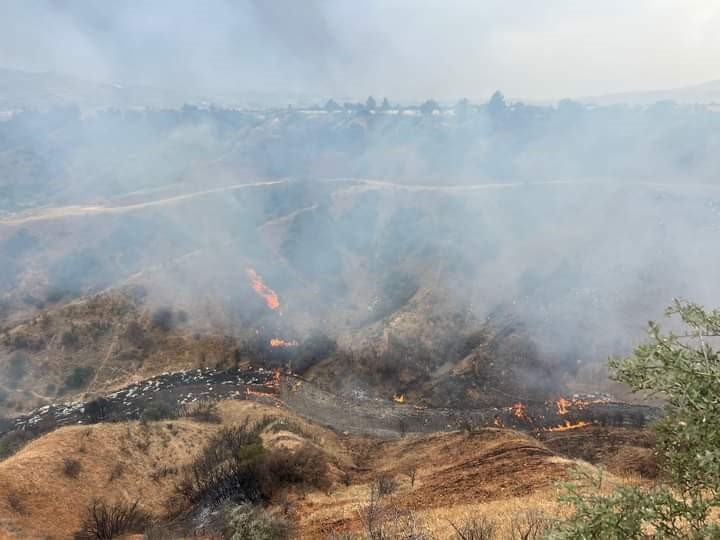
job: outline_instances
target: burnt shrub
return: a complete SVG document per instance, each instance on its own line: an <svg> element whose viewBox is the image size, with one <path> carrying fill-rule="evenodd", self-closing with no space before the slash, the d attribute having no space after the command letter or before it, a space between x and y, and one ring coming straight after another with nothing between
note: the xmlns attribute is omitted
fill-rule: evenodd
<svg viewBox="0 0 720 540"><path fill-rule="evenodd" d="M210 438L204 449L200 453L187 467L185 476L178 486L178 491L191 504L203 502L214 506L226 500L234 500L256 502L262 499L260 480L262 465L262 458L265 452L260 434L265 426L261 423L252 426L246 422L240 425L224 428Z"/></svg>
<svg viewBox="0 0 720 540"><path fill-rule="evenodd" d="M132 533L142 533L151 522L150 515L138 508L138 500L132 504L120 503L109 504L100 500L94 500L87 509L80 530L75 535L75 540L108 540Z"/></svg>
<svg viewBox="0 0 720 540"><path fill-rule="evenodd" d="M90 367L81 366L74 368L72 372L67 376L64 382L66 389L78 389L86 385L95 371Z"/></svg>
<svg viewBox="0 0 720 540"><path fill-rule="evenodd" d="M171 308L167 307L161 307L156 310L152 315L151 319L154 326L159 329L166 332L171 330L174 326L175 319L174 314Z"/></svg>
<svg viewBox="0 0 720 540"><path fill-rule="evenodd" d="M87 403L85 406L85 414L90 422L95 423L104 421L109 419L113 409L112 404L108 399L101 397Z"/></svg>
<svg viewBox="0 0 720 540"><path fill-rule="evenodd" d="M228 501L256 503L269 500L280 487L293 484L325 489L330 486L328 466L323 454L311 445L305 445L295 450L280 448L269 451L264 448L260 434L272 421L271 417L252 425L247 422L237 426L224 428L210 438L206 446L186 469L184 477L178 485L178 491L189 504L201 503L215 505Z"/></svg>

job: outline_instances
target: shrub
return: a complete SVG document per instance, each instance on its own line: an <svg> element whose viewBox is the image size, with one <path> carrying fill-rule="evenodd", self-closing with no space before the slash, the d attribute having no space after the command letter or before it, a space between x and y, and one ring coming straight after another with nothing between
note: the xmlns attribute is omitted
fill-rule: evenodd
<svg viewBox="0 0 720 540"><path fill-rule="evenodd" d="M132 533L142 533L150 523L150 516L145 512L139 509L137 501L130 505L123 503L116 503L111 505L102 501L96 500L87 509L80 530L75 536L76 540L108 540Z"/></svg>
<svg viewBox="0 0 720 540"><path fill-rule="evenodd" d="M510 520L510 540L539 540L546 537L551 528L553 521L540 511L533 510L517 513L512 516Z"/></svg>
<svg viewBox="0 0 720 540"><path fill-rule="evenodd" d="M217 404L214 400L206 399L199 399L199 400L181 407L179 412L179 416L193 419L201 422L214 423L221 423L221 418L218 409Z"/></svg>
<svg viewBox="0 0 720 540"><path fill-rule="evenodd" d="M25 515L27 512L25 505L16 490L11 489L6 493L6 498L8 505L13 512L19 515Z"/></svg>
<svg viewBox="0 0 720 540"><path fill-rule="evenodd" d="M578 473L576 481L568 484L562 500L574 506L574 514L552 532L555 539L594 538L620 539L648 537L647 530L654 531L655 538L720 538L720 527L711 517L720 507L720 435L720 361L712 345L720 335L720 310L707 311L698 305L678 300L667 311L667 316L678 316L685 327L680 334L664 333L656 322L649 323L649 342L636 347L633 354L626 358L610 360L612 379L629 385L633 390L662 396L665 406L664 417L654 426L657 433L657 448L666 481L650 490L623 486L606 495L602 495L602 477Z"/></svg>
<svg viewBox="0 0 720 540"><path fill-rule="evenodd" d="M243 504L225 509L225 518L224 537L230 540L281 540L289 538L290 528L287 521L279 517L273 516L261 508L248 504Z"/></svg>
<svg viewBox="0 0 720 540"><path fill-rule="evenodd" d="M63 346L68 347L75 347L79 342L79 337L76 330L74 329L64 331L61 337L61 342Z"/></svg>
<svg viewBox="0 0 720 540"><path fill-rule="evenodd" d="M450 522L458 540L491 540L495 537L496 531L496 527L495 523L483 516L468 519L458 526Z"/></svg>
<svg viewBox="0 0 720 540"><path fill-rule="evenodd" d="M82 467L80 461L70 458L63 458L63 473L69 478L76 479L79 475L81 471Z"/></svg>
<svg viewBox="0 0 720 540"><path fill-rule="evenodd" d="M0 436L0 459L4 459L12 455L24 446L36 436L31 431L18 429L7 432Z"/></svg>
<svg viewBox="0 0 720 540"><path fill-rule="evenodd" d="M84 410L86 417L87 415L89 421L93 423L101 422L108 419L112 411L112 403L106 398L101 397L86 403Z"/></svg>
<svg viewBox="0 0 720 540"><path fill-rule="evenodd" d="M125 338L135 347L142 350L149 349L150 341L147 337L145 331L140 323L136 321L130 321L127 326L124 333Z"/></svg>
<svg viewBox="0 0 720 540"><path fill-rule="evenodd" d="M6 370L6 375L11 382L17 382L24 378L28 371L28 357L24 353L16 352L10 358Z"/></svg>
<svg viewBox="0 0 720 540"><path fill-rule="evenodd" d="M392 475L388 474L381 474L375 481L375 485L380 496L383 496L391 494L398 489L398 482Z"/></svg>
<svg viewBox="0 0 720 540"><path fill-rule="evenodd" d="M224 428L210 438L206 446L187 468L185 477L178 487L179 492L191 503L207 502L209 504L217 504L228 499L239 499L245 501L258 502L262 497L260 480L261 457L265 454L260 434L264 426L260 424L251 426L246 422L238 426Z"/></svg>
<svg viewBox="0 0 720 540"><path fill-rule="evenodd" d="M263 490L270 493L282 485L293 484L300 484L325 490L330 487L329 469L327 461L323 453L312 445L306 444L294 450L289 450L285 448L278 448L268 453L264 460L265 473Z"/></svg>
<svg viewBox="0 0 720 540"><path fill-rule="evenodd" d="M94 371L91 367L75 367L72 372L65 378L65 387L69 389L78 389L85 386L94 372Z"/></svg>
<svg viewBox="0 0 720 540"><path fill-rule="evenodd" d="M255 503L270 499L277 489L287 484L300 484L327 490L330 484L328 465L322 453L311 445L305 445L293 451L281 448L269 452L264 448L260 434L273 418L268 418L254 425L247 423L223 429L211 437L206 446L186 469L184 477L178 486L178 492L191 504L203 503L213 505L229 500Z"/></svg>
<svg viewBox="0 0 720 540"><path fill-rule="evenodd" d="M169 331L173 328L174 324L174 314L171 308L165 307L161 307L155 311L152 315L151 319L154 326L159 329L163 331Z"/></svg>
<svg viewBox="0 0 720 540"><path fill-rule="evenodd" d="M141 414L140 418L142 422L165 420L166 419L173 419L177 418L178 414L177 410L169 404L164 402L154 402L145 406Z"/></svg>

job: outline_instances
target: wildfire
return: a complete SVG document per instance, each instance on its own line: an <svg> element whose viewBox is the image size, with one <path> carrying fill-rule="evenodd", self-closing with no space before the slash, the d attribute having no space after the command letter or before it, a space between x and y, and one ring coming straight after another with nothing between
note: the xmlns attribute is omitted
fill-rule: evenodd
<svg viewBox="0 0 720 540"><path fill-rule="evenodd" d="M283 348L296 347L299 343L295 340L285 340L278 338L272 338L270 341L270 346L274 348L278 348L282 347Z"/></svg>
<svg viewBox="0 0 720 540"><path fill-rule="evenodd" d="M397 403L403 403L405 402L405 398L404 394L396 394L391 398Z"/></svg>
<svg viewBox="0 0 720 540"><path fill-rule="evenodd" d="M570 405L572 404L570 401L564 398L561 398L556 402L557 412L560 415L564 415L568 414Z"/></svg>
<svg viewBox="0 0 720 540"><path fill-rule="evenodd" d="M495 416L493 422L494 427L503 428L505 427L503 423L501 418L499 416Z"/></svg>
<svg viewBox="0 0 720 540"><path fill-rule="evenodd" d="M569 421L565 421L562 425L546 429L545 431L554 432L559 432L571 430L586 427L591 425L591 423L584 421L580 421L573 423Z"/></svg>
<svg viewBox="0 0 720 540"><path fill-rule="evenodd" d="M280 303L277 294L263 283L262 279L253 268L247 268L246 273L254 290L262 297L263 297L268 307L272 310L274 310L280 307Z"/></svg>
<svg viewBox="0 0 720 540"><path fill-rule="evenodd" d="M530 419L526 413L525 407L522 402L518 402L508 409L513 413L516 418L525 420L530 422Z"/></svg>

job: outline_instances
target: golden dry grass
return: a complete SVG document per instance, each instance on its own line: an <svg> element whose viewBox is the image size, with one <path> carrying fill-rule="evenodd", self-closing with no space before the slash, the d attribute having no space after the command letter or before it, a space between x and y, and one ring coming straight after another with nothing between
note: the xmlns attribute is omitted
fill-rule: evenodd
<svg viewBox="0 0 720 540"><path fill-rule="evenodd" d="M139 501L142 508L153 515L160 516L165 513L165 503L173 493L179 470L201 449L209 436L223 426L242 422L246 419L252 422L268 415L289 418L307 430L307 437L282 430L264 435L267 445L298 444L306 440L332 453L336 461L342 466L349 458L330 431L308 424L286 412L269 406L243 401L220 402L222 424L205 424L187 420L158 421L144 425L138 422L64 427L35 440L16 454L0 463L0 538L70 538L79 526L85 509L96 496L109 500ZM81 463L78 478L69 478L64 471L64 459L76 459ZM24 509L19 513L8 498L11 493Z"/></svg>
<svg viewBox="0 0 720 540"><path fill-rule="evenodd" d="M501 532L513 514L534 509L552 516L562 515L565 510L555 502L557 483L565 479L569 470L578 466L591 467L582 462L561 458L530 436L509 430L486 429L473 433L442 433L389 440L344 436L304 420L288 410L250 401L220 401L221 424L204 424L186 420L160 421L144 425L137 422L65 427L40 438L0 464L0 538L70 538L79 527L85 507L97 496L110 500L139 501L143 509L155 516L163 516L178 476L177 471L203 447L208 437L223 426L257 421L269 415L280 420L277 429L268 429L263 435L266 446L291 448L308 443L323 451L328 459L333 483L327 493L297 490L288 494L294 505L292 516L298 526L298 538L326 538L331 531L360 530L360 510L367 504L370 487L379 474L388 474L398 480L398 488L386 501L399 508L408 509L439 538L452 538L452 523L461 523L468 517L487 515L499 522ZM82 466L77 479L64 474L63 459L76 458ZM614 484L638 481L632 478L609 477ZM7 494L11 494L23 507L20 513ZM416 469L414 486L406 472Z"/></svg>

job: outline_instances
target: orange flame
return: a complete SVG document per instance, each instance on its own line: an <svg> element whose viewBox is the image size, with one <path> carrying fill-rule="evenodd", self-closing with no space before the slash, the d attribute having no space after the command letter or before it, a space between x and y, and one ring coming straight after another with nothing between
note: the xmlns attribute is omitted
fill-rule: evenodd
<svg viewBox="0 0 720 540"><path fill-rule="evenodd" d="M285 348L292 347L296 347L299 343L295 340L285 340L278 338L272 338L270 341L270 346L274 348L284 347Z"/></svg>
<svg viewBox="0 0 720 540"><path fill-rule="evenodd" d="M503 428L505 427L503 423L501 418L499 416L495 416L493 422L494 426L499 428Z"/></svg>
<svg viewBox="0 0 720 540"><path fill-rule="evenodd" d="M565 423L559 426L554 427L545 429L544 431L555 432L559 432L571 430L586 427L591 425L591 422L581 421L574 423L569 422L571 421L565 421Z"/></svg>
<svg viewBox="0 0 720 540"><path fill-rule="evenodd" d="M394 401L398 403L403 403L405 402L405 398L404 394L396 394L392 396L393 401Z"/></svg>
<svg viewBox="0 0 720 540"><path fill-rule="evenodd" d="M515 417L528 421L530 420L525 411L525 406L521 402L517 402L511 407L509 409Z"/></svg>
<svg viewBox="0 0 720 540"><path fill-rule="evenodd" d="M262 297L263 297L268 307L273 310L279 308L280 304L277 294L263 283L262 278L258 275L256 271L251 268L247 268L246 273L254 290Z"/></svg>
<svg viewBox="0 0 720 540"><path fill-rule="evenodd" d="M569 411L569 407L572 403L568 400L563 398L561 398L556 402L557 412L560 415L566 415Z"/></svg>

